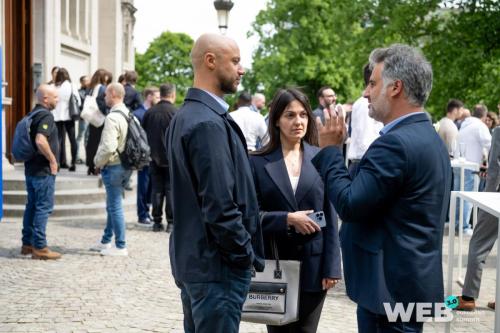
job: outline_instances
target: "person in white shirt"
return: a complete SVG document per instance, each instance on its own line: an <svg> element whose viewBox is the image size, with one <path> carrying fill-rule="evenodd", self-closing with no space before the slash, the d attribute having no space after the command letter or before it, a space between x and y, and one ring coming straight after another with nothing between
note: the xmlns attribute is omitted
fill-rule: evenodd
<svg viewBox="0 0 500 333"><path fill-rule="evenodd" d="M379 133L383 126L383 123L377 121L369 116L368 99L362 96L352 105L351 120L351 132L350 143L348 148L347 157L350 163L349 166L349 171L352 175L356 173L357 166L365 153L373 141L379 137ZM371 71L368 64L365 65L363 70L365 87L367 86L371 73Z"/></svg>
<svg viewBox="0 0 500 333"><path fill-rule="evenodd" d="M75 132L75 121L70 118L69 108L70 100L73 94L77 99L79 107L81 102L78 92L75 93L71 81L68 71L64 68L60 67L56 74L54 83L59 96L59 100L53 112L54 120L56 124L58 131L59 144L60 148L59 155L60 168L69 168L69 171L76 171L77 142ZM65 146L66 138L66 134L68 135L71 147L71 165L68 166L66 158L66 150Z"/></svg>
<svg viewBox="0 0 500 333"><path fill-rule="evenodd" d="M459 148L465 156L465 160L481 165L485 155L487 155L491 145L491 135L488 128L485 123L487 115L487 108L483 105L479 104L474 107L472 117L467 117L463 122L460 128L457 139ZM472 231L468 223L472 206L469 202L464 202L463 226L465 235L472 235ZM471 170L466 169L464 175L464 191L472 191L474 183L474 176ZM460 180L459 169L454 168L454 190L459 190L459 182ZM456 227L458 224L458 210L457 213L457 218Z"/></svg>
<svg viewBox="0 0 500 333"><path fill-rule="evenodd" d="M442 118L439 122L439 126L438 133L447 148L452 158L456 152L457 147L456 140L458 133L458 128L455 123L461 116L463 108L463 104L460 100L456 99L450 99L447 105L447 112L446 116Z"/></svg>
<svg viewBox="0 0 500 333"><path fill-rule="evenodd" d="M251 109L256 112L261 113L262 111L265 107L266 100L265 95L264 95L261 93L255 93L252 97L252 102Z"/></svg>
<svg viewBox="0 0 500 333"><path fill-rule="evenodd" d="M259 113L252 110L251 107L251 95L247 92L243 92L239 95L238 102L239 108L235 111L231 112L230 115L239 126L245 138L248 151L254 151L267 142L267 126L263 116Z"/></svg>

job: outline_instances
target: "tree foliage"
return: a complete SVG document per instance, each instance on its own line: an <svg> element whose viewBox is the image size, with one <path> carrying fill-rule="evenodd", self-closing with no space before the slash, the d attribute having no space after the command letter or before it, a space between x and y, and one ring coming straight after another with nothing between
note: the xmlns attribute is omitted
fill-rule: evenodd
<svg viewBox="0 0 500 333"><path fill-rule="evenodd" d="M175 83L177 90L177 103L182 103L187 89L192 85L193 74L190 59L190 52L194 43L189 35L182 33L174 33L166 31L153 40L144 54L136 53L135 59L137 72L139 77L137 84L139 90L151 85L158 86L164 83Z"/></svg>
<svg viewBox="0 0 500 333"><path fill-rule="evenodd" d="M336 90L340 102L353 101L360 96L362 89L362 67L367 62L370 51L377 47L383 47L398 42L420 47L434 66L434 87L426 109L438 117L443 115L448 98L458 98L470 105L483 101L492 109L500 99L500 15L499 1L493 0L474 1L402 0L270 0L266 9L259 13L250 32L260 37L260 45L254 55L252 68L243 80L246 89L263 91L269 99L278 88L291 85L302 87L311 98L312 104L316 104L315 92L322 86L330 85Z"/></svg>

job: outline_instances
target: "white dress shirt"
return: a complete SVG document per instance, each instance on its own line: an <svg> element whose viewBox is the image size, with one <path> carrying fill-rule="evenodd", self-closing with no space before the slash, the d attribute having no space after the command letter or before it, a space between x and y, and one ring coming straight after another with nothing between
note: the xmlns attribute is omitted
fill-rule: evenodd
<svg viewBox="0 0 500 333"><path fill-rule="evenodd" d="M361 159L373 141L379 137L379 131L383 128L383 124L375 120L369 116L368 99L361 97L352 105L351 122L351 134L350 143L347 155L348 159L353 160Z"/></svg>
<svg viewBox="0 0 500 333"><path fill-rule="evenodd" d="M250 152L256 150L256 145L259 140L264 144L267 139L267 126L263 116L259 113L251 110L250 107L244 106L237 110L230 113L230 115L238 125L242 131L244 136L246 140L247 148Z"/></svg>
<svg viewBox="0 0 500 333"><path fill-rule="evenodd" d="M461 143L465 143L465 149L466 147L465 156L466 160L480 164L482 161L483 155L487 155L491 145L491 135L487 127L479 118L473 117L467 117L463 122L458 133L457 141L458 141L457 149Z"/></svg>

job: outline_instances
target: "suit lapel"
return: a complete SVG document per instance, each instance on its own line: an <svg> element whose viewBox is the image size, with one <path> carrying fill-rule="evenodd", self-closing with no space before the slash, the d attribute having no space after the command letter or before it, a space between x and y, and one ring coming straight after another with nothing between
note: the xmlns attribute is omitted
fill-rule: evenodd
<svg viewBox="0 0 500 333"><path fill-rule="evenodd" d="M296 211L298 210L298 206L294 196L293 192L286 167L283 157L282 152L280 148L278 148L268 156L268 160L271 161L264 166L266 171L292 208Z"/></svg>
<svg viewBox="0 0 500 333"><path fill-rule="evenodd" d="M309 192L312 187L316 185L316 182L320 180L319 175L314 166L312 165L311 160L314 156L313 155L313 151L311 146L304 142L303 146L304 150L303 155L303 160L301 168L300 176L296 192L295 193L295 198L297 203L300 204L305 195Z"/></svg>

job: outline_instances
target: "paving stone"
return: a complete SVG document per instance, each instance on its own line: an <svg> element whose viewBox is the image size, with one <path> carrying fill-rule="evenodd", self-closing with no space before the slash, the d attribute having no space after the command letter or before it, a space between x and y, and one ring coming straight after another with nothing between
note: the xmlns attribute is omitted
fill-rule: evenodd
<svg viewBox="0 0 500 333"><path fill-rule="evenodd" d="M63 253L63 258L57 262L37 261L19 256L22 223L18 221L14 222L4 221L0 223L0 332L54 332L58 333L75 332L101 333L114 332L183 332L183 317L179 291L172 279L168 255L168 233L156 233L136 227L132 222L127 225L127 240L130 256L126 258L101 257L87 249L100 239L105 223L104 219L100 221L93 220L86 224L81 221L49 221L47 232L49 246ZM492 332L494 324L494 312L486 308L487 301L493 300L495 292L495 269L496 247L486 262L480 296L477 303L480 307L475 313L456 313L452 326L452 332ZM318 329L320 333L340 332L344 333L357 332L356 317L356 305L345 295L345 284L341 283L327 295ZM265 325L241 322L240 333L266 333ZM424 332L442 332L445 328L443 323L425 323ZM446 236L443 243L444 266L446 270L448 244ZM461 288L454 283L453 294L461 294ZM464 253L467 253L468 238L464 239ZM464 265L468 260L465 254L463 258Z"/></svg>

